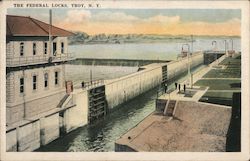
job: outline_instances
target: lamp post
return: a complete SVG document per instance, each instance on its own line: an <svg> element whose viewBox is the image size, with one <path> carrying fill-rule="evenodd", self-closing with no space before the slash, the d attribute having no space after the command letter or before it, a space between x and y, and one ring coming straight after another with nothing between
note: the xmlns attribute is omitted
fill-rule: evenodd
<svg viewBox="0 0 250 161"><path fill-rule="evenodd" d="M225 56L227 52L227 40L224 40L225 46Z"/></svg>
<svg viewBox="0 0 250 161"><path fill-rule="evenodd" d="M215 41L212 41L212 47L215 43L215 46L213 50L214 50L215 53L217 49L217 41L213 40ZM214 54L216 55L215 62L217 59L217 53Z"/></svg>
<svg viewBox="0 0 250 161"><path fill-rule="evenodd" d="M182 48L185 46L189 47L188 48L187 56L188 58L188 75L190 78L191 80L191 72L190 67L190 63L189 58L190 60L189 56L190 58L190 45L188 44L184 44L183 43ZM190 79L191 89L192 87L192 83Z"/></svg>
<svg viewBox="0 0 250 161"><path fill-rule="evenodd" d="M212 47L215 43L214 51L216 51L217 45L217 41L213 40L215 41L212 41Z"/></svg>
<svg viewBox="0 0 250 161"><path fill-rule="evenodd" d="M193 35L191 35L191 52L193 55Z"/></svg>
<svg viewBox="0 0 250 161"><path fill-rule="evenodd" d="M90 69L90 80L91 86L93 82L92 81L92 69Z"/></svg>
<svg viewBox="0 0 250 161"><path fill-rule="evenodd" d="M233 39L232 38L230 39L232 47L232 52L233 50Z"/></svg>

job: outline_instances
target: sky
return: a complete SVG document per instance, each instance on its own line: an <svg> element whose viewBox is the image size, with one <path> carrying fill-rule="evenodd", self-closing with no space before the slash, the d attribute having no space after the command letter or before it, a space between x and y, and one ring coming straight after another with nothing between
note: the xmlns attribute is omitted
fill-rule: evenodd
<svg viewBox="0 0 250 161"><path fill-rule="evenodd" d="M90 35L101 34L159 34L182 35L215 35L236 36L240 36L241 18L241 11L238 9L52 9L53 21L53 25L72 31L81 31ZM29 16L45 22L49 22L49 9L8 9L8 14L13 15Z"/></svg>

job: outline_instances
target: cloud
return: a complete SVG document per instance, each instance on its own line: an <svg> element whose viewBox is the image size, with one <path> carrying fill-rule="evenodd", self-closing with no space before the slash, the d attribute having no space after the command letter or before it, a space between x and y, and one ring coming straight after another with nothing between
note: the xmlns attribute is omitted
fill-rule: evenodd
<svg viewBox="0 0 250 161"><path fill-rule="evenodd" d="M161 15L157 15L152 17L146 18L141 18L131 15L127 14L123 12L117 12L103 11L92 15L90 11L86 10L71 10L67 12L67 14L66 18L62 21L60 22L67 23L77 24L82 23L86 23L86 21L90 23L104 22L107 23L157 23L172 24L179 23L180 21L180 17L178 16L172 16L172 17Z"/></svg>
<svg viewBox="0 0 250 161"><path fill-rule="evenodd" d="M236 24L241 24L241 20L238 18L233 18L229 20L228 19L227 23Z"/></svg>
<svg viewBox="0 0 250 161"><path fill-rule="evenodd" d="M87 10L71 10L67 12L67 16L62 20L58 22L58 26L70 30L81 31L85 32L89 34L98 34L102 33L111 34L126 34L130 33L145 34L169 34L178 35L182 34L187 35L193 34L194 35L240 35L240 28L241 20L237 18L233 18L229 20L224 22L220 22L216 23L204 21L196 21L182 22L180 16L168 16L160 14L153 16L145 18L141 18L136 16L127 14L123 12L100 11L94 14Z"/></svg>
<svg viewBox="0 0 250 161"><path fill-rule="evenodd" d="M160 23L171 24L175 24L180 22L180 16L176 16L168 17L170 16L157 15L157 16L147 18L149 19L144 19L144 22L155 23Z"/></svg>
<svg viewBox="0 0 250 161"><path fill-rule="evenodd" d="M131 15L128 15L122 12L115 12L103 11L105 12L101 12L93 16L93 17L92 21L101 22L103 21L108 22L135 22L140 20L139 18Z"/></svg>
<svg viewBox="0 0 250 161"><path fill-rule="evenodd" d="M79 24L84 23L84 22L89 20L91 17L92 16L90 11L84 10L70 10L67 12L67 16L66 17L62 22L66 23Z"/></svg>

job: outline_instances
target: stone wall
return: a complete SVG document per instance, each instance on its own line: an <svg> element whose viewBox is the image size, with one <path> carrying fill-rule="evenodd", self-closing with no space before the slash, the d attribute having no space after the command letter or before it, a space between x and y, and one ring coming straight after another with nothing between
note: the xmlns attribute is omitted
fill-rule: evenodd
<svg viewBox="0 0 250 161"><path fill-rule="evenodd" d="M111 109L118 105L131 99L159 85L162 79L162 75L161 66L145 69L141 71L116 79L115 79L111 82L106 84L105 86L105 90L107 102L108 104L108 108Z"/></svg>
<svg viewBox="0 0 250 161"><path fill-rule="evenodd" d="M167 76L169 80L174 78L178 76L183 73L188 71L188 58L186 57L175 61L174 61L167 63L168 76ZM189 60L190 64L190 68L196 67L197 66L203 64L204 60L204 57L202 52L198 53L193 54L195 55L190 56Z"/></svg>
<svg viewBox="0 0 250 161"><path fill-rule="evenodd" d="M29 124L22 126L17 129L18 135L17 134L18 144L18 151L32 151L40 147L40 122L38 121L36 121Z"/></svg>
<svg viewBox="0 0 250 161"><path fill-rule="evenodd" d="M81 91L81 92L73 94L73 99L76 104L76 106L68 109L68 110L65 111L64 116L64 121L65 129L67 133L79 127L86 125L88 122L88 95L87 91Z"/></svg>
<svg viewBox="0 0 250 161"><path fill-rule="evenodd" d="M127 101L147 91L148 90L153 88L160 84L162 80L162 67L163 65L167 65L167 73L168 71L167 78L168 80L172 79L187 71L188 69L188 58L186 57L181 59L167 63L159 64L153 64L146 66L145 65L145 69L135 73L116 79L114 79L105 85L105 91L109 109L111 109L118 105ZM203 58L204 60L203 54L201 51L200 53L196 53L192 55L189 59L190 65L191 63L191 68L195 67L204 63Z"/></svg>
<svg viewBox="0 0 250 161"><path fill-rule="evenodd" d="M41 144L44 145L48 144L49 143L54 140L60 136L59 129L59 113L55 113L55 114L40 119L41 133Z"/></svg>
<svg viewBox="0 0 250 161"><path fill-rule="evenodd" d="M17 125L11 129L6 132L6 151L33 151L37 149L42 145L45 145L56 139L61 135L69 132L75 129L85 125L88 123L88 95L87 91L80 90L75 92L69 97L72 97L74 104L71 104L72 106L65 109L62 108L61 111L58 107L58 111L54 112L50 112L45 116L37 116L39 117L36 121L32 121L24 120L28 123ZM60 119L64 120L63 121L61 126L65 129L64 133L60 133ZM61 117L60 114L64 114Z"/></svg>
<svg viewBox="0 0 250 161"><path fill-rule="evenodd" d="M9 152L9 151L13 152L17 151L17 131L18 130L14 129L13 130L6 132L6 151Z"/></svg>

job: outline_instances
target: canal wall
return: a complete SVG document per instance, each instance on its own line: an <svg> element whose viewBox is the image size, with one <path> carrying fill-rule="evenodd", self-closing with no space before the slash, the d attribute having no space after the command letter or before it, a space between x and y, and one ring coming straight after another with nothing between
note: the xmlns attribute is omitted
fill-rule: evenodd
<svg viewBox="0 0 250 161"><path fill-rule="evenodd" d="M204 57L202 52L198 52L193 54L190 58L185 57L171 62L165 63L149 64L140 68L144 69L137 72L120 78L114 79L105 84L105 88L106 97L109 109L112 109L117 106L143 93L159 85L164 81L162 79L171 80L188 71L188 61L189 59L191 66L189 67L193 68L204 63ZM163 70L166 66L167 73L165 79L163 76Z"/></svg>
<svg viewBox="0 0 250 161"><path fill-rule="evenodd" d="M170 61L164 60L152 60L134 59L106 59L88 58L78 58L75 60L71 60L73 61L68 62L68 64L79 65L93 65L110 66L142 66L154 63L165 63Z"/></svg>
<svg viewBox="0 0 250 161"><path fill-rule="evenodd" d="M41 133L40 132L41 145L45 145L49 143L54 140L60 136L59 127L59 113L55 113L55 114L48 116L45 117L40 119Z"/></svg>
<svg viewBox="0 0 250 161"><path fill-rule="evenodd" d="M166 64L167 66L167 79L168 81L172 80L176 77L177 77L183 73L187 72L188 70L188 59L190 59L190 67L193 68L199 65L203 64L204 60L204 57L202 52L196 52L198 53L194 53L190 58L187 57L170 62Z"/></svg>
<svg viewBox="0 0 250 161"><path fill-rule="evenodd" d="M30 118L18 123L12 125L12 127L7 127L6 136L6 151L33 151L44 145L45 145L60 137L60 136L70 132L78 128L87 124L88 122L88 92L81 90L77 90L72 92L62 105L62 106L47 112L42 115L40 115L35 118Z"/></svg>
<svg viewBox="0 0 250 161"><path fill-rule="evenodd" d="M88 92L80 89L81 90L77 90L72 93L73 97L73 102L74 102L76 106L65 111L65 118L64 116L65 122L66 133L70 132L70 131L74 130L79 127L86 125L88 122L88 109L89 105L88 98Z"/></svg>
<svg viewBox="0 0 250 161"><path fill-rule="evenodd" d="M6 132L6 151L32 151L40 147L41 136L40 133L40 122L39 120L35 120L35 121L19 126Z"/></svg>
<svg viewBox="0 0 250 161"><path fill-rule="evenodd" d="M110 109L112 109L117 106L141 94L148 90L149 90L159 85L162 79L162 74L161 65L157 64L159 65L151 66L145 66L146 69L140 71L117 79L115 79L105 84L105 90L108 107Z"/></svg>

